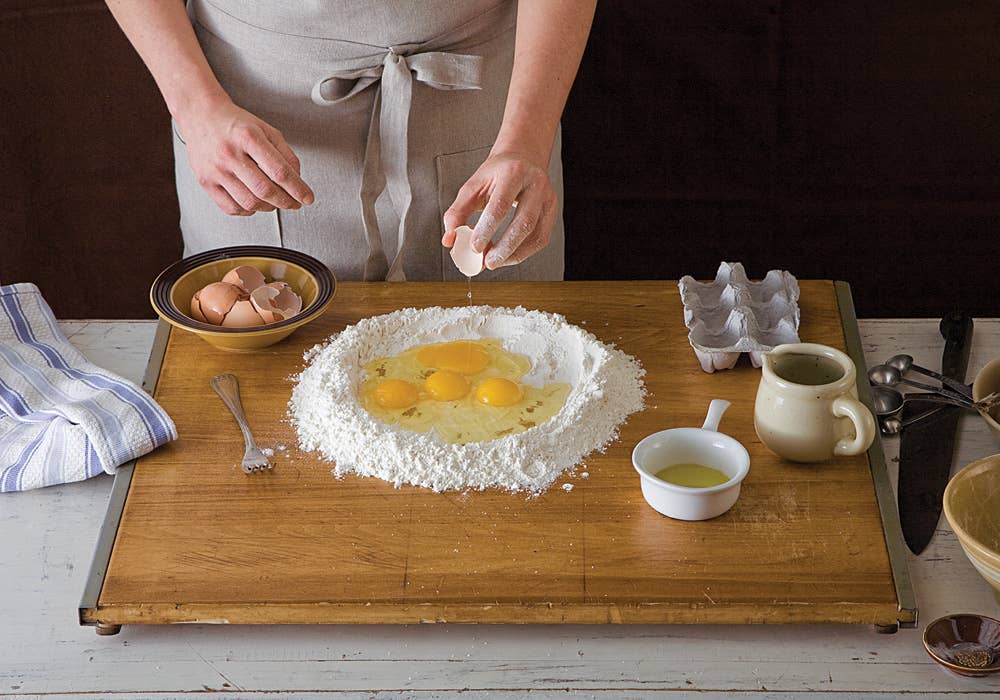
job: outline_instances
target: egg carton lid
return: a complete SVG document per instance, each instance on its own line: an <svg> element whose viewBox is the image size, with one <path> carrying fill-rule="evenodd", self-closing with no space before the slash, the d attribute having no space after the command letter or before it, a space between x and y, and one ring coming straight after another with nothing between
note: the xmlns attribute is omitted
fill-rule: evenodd
<svg viewBox="0 0 1000 700"><path fill-rule="evenodd" d="M750 281L741 263L722 262L713 282L701 283L686 275L678 282L684 309L685 324L689 329L688 338L704 371L713 372L718 369L729 369L735 365L741 353L748 352L755 367L760 367L764 353L783 343L798 342L800 314L797 302L799 291L797 280L788 271L772 270L759 282Z"/></svg>

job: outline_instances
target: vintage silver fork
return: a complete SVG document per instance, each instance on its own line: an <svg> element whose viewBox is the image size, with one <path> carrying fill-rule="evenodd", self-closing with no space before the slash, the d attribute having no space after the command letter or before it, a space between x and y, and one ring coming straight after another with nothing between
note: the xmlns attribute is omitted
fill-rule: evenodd
<svg viewBox="0 0 1000 700"><path fill-rule="evenodd" d="M252 436L243 410L237 377L231 374L222 374L214 377L210 380L210 384L234 416L242 432L245 441L246 449L242 462L242 470L248 474L273 468L268 458L257 446Z"/></svg>

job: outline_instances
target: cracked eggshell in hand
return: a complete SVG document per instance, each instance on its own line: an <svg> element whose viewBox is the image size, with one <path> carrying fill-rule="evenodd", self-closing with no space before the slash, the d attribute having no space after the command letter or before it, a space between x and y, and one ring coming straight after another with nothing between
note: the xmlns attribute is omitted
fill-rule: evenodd
<svg viewBox="0 0 1000 700"><path fill-rule="evenodd" d="M279 280L257 288L250 294L250 300L257 311L266 323L272 323L288 319L299 313L302 308L302 298L294 292L288 284Z"/></svg>
<svg viewBox="0 0 1000 700"><path fill-rule="evenodd" d="M237 302L247 298L240 287L226 282L216 282L206 286L194 294L191 303L192 316L198 320L221 326L226 316Z"/></svg>
<svg viewBox="0 0 1000 700"><path fill-rule="evenodd" d="M479 254L473 250L471 244L473 233L473 229L467 226L461 226L454 230L456 237L451 252L451 258L460 272L468 277L473 277L481 273L484 268L485 251Z"/></svg>
<svg viewBox="0 0 1000 700"><path fill-rule="evenodd" d="M257 288L265 284L265 277L258 269L251 266L244 265L235 268L231 270L223 277L222 281L239 287L248 295Z"/></svg>

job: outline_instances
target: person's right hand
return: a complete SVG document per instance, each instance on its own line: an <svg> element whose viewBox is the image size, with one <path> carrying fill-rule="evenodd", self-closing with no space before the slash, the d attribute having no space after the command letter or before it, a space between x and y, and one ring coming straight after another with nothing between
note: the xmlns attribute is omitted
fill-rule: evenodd
<svg viewBox="0 0 1000 700"><path fill-rule="evenodd" d="M296 209L314 202L314 194L300 176L300 163L278 130L225 98L186 116L178 126L186 146L189 162L200 184L222 211L229 215L248 216L256 212L268 212L276 209Z"/></svg>

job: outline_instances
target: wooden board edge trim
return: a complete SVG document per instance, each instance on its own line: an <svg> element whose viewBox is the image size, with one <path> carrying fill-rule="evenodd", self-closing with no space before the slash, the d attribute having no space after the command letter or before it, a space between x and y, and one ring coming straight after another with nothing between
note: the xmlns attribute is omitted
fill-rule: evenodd
<svg viewBox="0 0 1000 700"><path fill-rule="evenodd" d="M906 553L895 497L889 477L880 434L876 430L876 436L868 452L868 460L874 484L898 607L898 623L900 627L911 628L917 627L918 610L908 568ZM861 401L874 413L873 397L865 374L866 364L850 284L837 280L834 284L848 354L858 367L857 386Z"/></svg>
<svg viewBox="0 0 1000 700"><path fill-rule="evenodd" d="M78 608L78 617L80 625L94 625L98 623L91 620L91 614L97 610L101 593L131 482L136 460L132 460L116 470L107 508L98 536L84 588ZM155 392L172 327L161 319L158 324L142 384L142 389L152 396Z"/></svg>
<svg viewBox="0 0 1000 700"><path fill-rule="evenodd" d="M841 603L746 605L681 604L677 603L620 605L594 604L589 605L542 603L485 605L481 604L311 603L261 603L239 605L150 603L144 604L117 604L86 611L85 624L123 625L142 624L403 624L430 623L479 624L848 624L896 625L899 611L893 605L880 603Z"/></svg>

